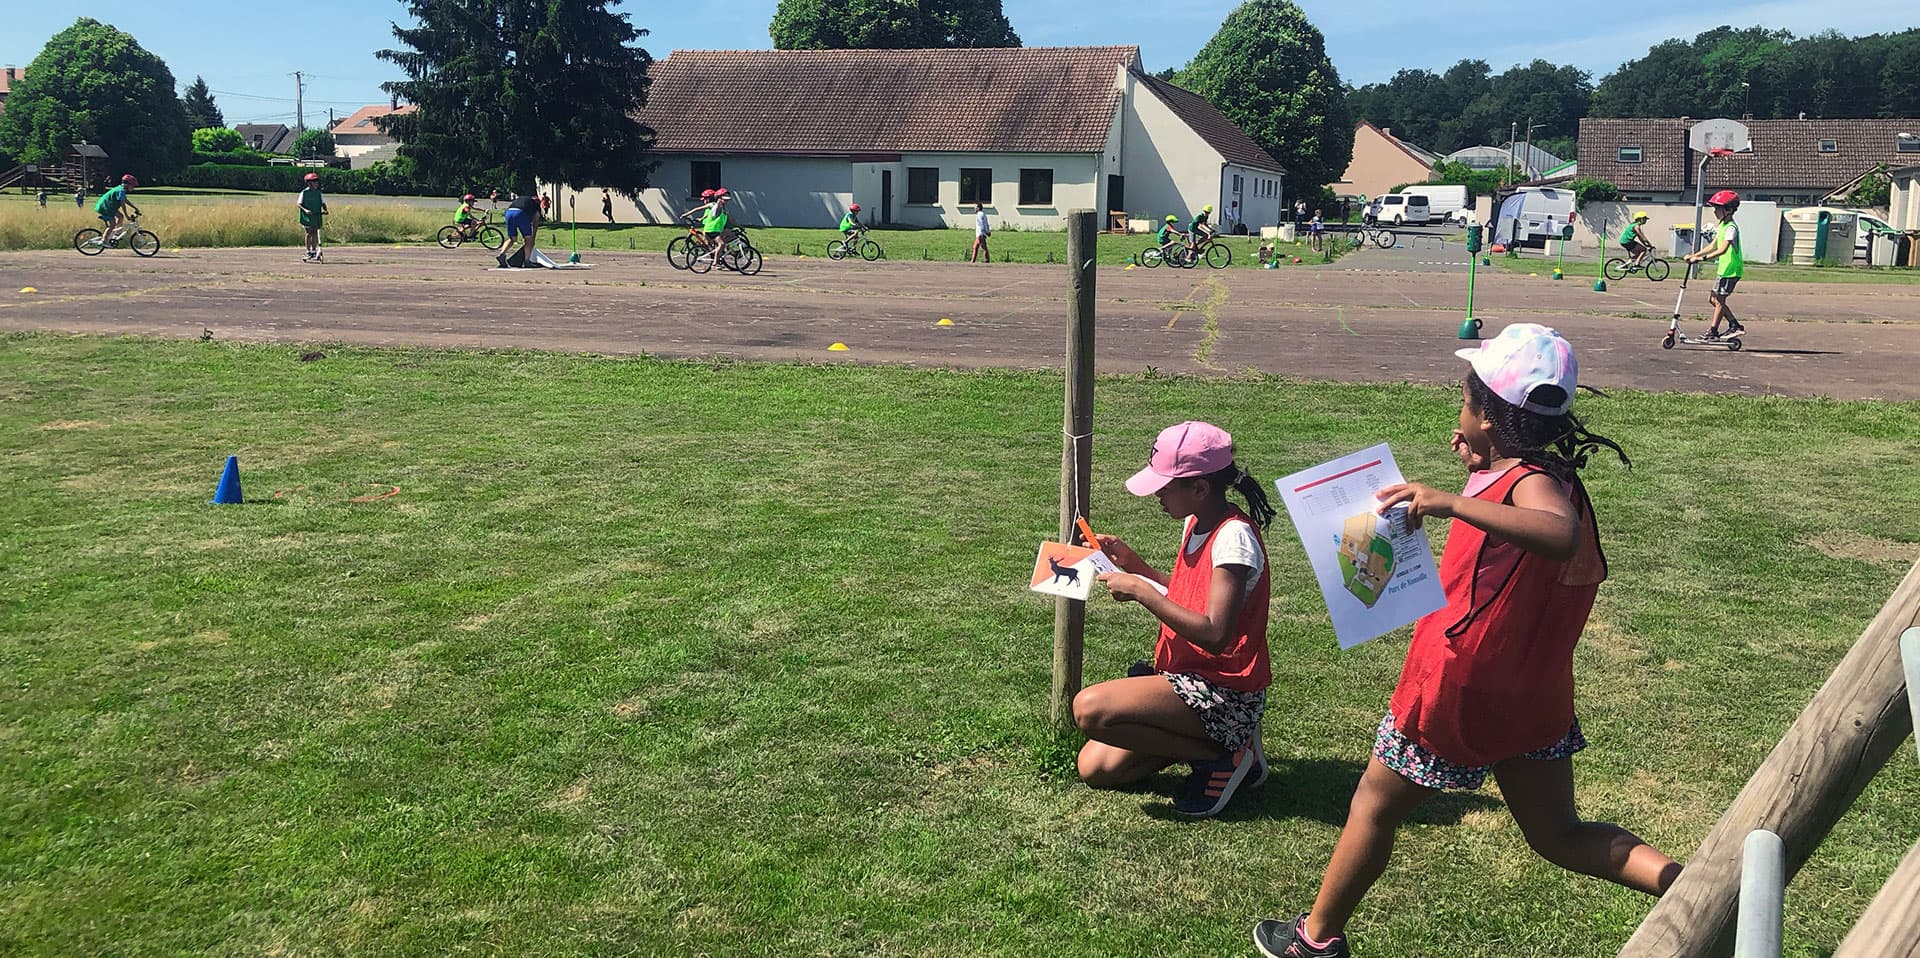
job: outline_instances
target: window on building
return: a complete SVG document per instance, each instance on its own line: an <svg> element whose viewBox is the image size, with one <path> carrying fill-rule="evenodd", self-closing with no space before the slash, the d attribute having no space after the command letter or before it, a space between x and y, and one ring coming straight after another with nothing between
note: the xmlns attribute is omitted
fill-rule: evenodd
<svg viewBox="0 0 1920 958"><path fill-rule="evenodd" d="M991 169L963 168L959 174L959 198L961 203L966 205L979 204L984 206L992 204L992 189L993 173Z"/></svg>
<svg viewBox="0 0 1920 958"><path fill-rule="evenodd" d="M1619 147L1617 153L1618 163L1642 163L1642 148L1637 145Z"/></svg>
<svg viewBox="0 0 1920 958"><path fill-rule="evenodd" d="M1019 186L1019 206L1051 206L1053 202L1053 187L1054 171L1050 169L1022 169L1020 173Z"/></svg>
<svg viewBox="0 0 1920 958"><path fill-rule="evenodd" d="M1838 152L1838 147L1837 140L1833 139L1820 139L1818 146L1819 153L1831 153Z"/></svg>
<svg viewBox="0 0 1920 958"><path fill-rule="evenodd" d="M1896 151L1902 153L1920 153L1920 133L1914 134L1902 134L1896 138Z"/></svg>
<svg viewBox="0 0 1920 958"><path fill-rule="evenodd" d="M722 188L721 165L718 161L692 161L691 166L691 192L695 197L708 190L716 190Z"/></svg>
<svg viewBox="0 0 1920 958"><path fill-rule="evenodd" d="M909 167L908 172L907 197L906 202L911 205L936 205L939 201L938 191L939 187L939 169L932 167Z"/></svg>

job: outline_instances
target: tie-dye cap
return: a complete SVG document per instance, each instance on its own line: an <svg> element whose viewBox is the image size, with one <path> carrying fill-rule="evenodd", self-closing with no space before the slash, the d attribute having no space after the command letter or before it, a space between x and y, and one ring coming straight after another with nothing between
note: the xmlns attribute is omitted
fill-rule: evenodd
<svg viewBox="0 0 1920 958"><path fill-rule="evenodd" d="M1476 348L1457 350L1456 355L1468 361L1475 372L1494 394L1509 403L1535 413L1551 416L1564 415L1570 411L1577 382L1577 365L1571 344L1554 329L1535 323L1519 323L1507 326L1494 338ZM1536 396L1536 390L1544 386L1556 387Z"/></svg>

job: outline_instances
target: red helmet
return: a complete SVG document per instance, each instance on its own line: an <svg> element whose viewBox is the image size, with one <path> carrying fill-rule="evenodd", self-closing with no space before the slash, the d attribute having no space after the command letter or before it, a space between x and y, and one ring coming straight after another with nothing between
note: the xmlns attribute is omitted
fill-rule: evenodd
<svg viewBox="0 0 1920 958"><path fill-rule="evenodd" d="M1741 197L1733 190L1721 190L1712 195L1707 201L1708 206L1738 206Z"/></svg>
<svg viewBox="0 0 1920 958"><path fill-rule="evenodd" d="M303 178L304 181L311 182L317 182L320 178L316 172L308 172Z"/></svg>
<svg viewBox="0 0 1920 958"><path fill-rule="evenodd" d="M472 193L468 193L462 196L463 201L472 201L476 200L476 196Z"/></svg>
<svg viewBox="0 0 1920 958"><path fill-rule="evenodd" d="M716 191L712 189L702 190L700 197L704 199L710 199L715 195Z"/></svg>
<svg viewBox="0 0 1920 958"><path fill-rule="evenodd" d="M131 174L124 174L121 178L121 183L126 186L131 187L136 187L140 184L136 177Z"/></svg>
<svg viewBox="0 0 1920 958"><path fill-rule="evenodd" d="M856 213L861 211L860 205L856 203L850 205L850 211Z"/></svg>

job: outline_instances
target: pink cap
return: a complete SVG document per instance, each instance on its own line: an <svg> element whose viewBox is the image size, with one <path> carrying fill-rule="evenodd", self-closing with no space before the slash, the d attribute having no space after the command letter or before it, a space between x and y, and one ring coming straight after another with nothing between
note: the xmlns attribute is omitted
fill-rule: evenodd
<svg viewBox="0 0 1920 958"><path fill-rule="evenodd" d="M1136 496L1148 496L1156 493L1174 478L1205 476L1219 471L1234 463L1234 451L1231 435L1215 426L1200 421L1188 421L1164 429L1156 438L1147 467L1128 479L1125 487Z"/></svg>
<svg viewBox="0 0 1920 958"><path fill-rule="evenodd" d="M1511 404L1535 413L1552 416L1563 415L1570 411L1577 382L1577 366L1571 344L1555 330L1535 323L1519 323L1507 326L1494 338L1476 348L1457 350L1456 355L1468 361L1475 372L1494 394ZM1533 392L1540 386L1555 386L1559 394L1534 398Z"/></svg>

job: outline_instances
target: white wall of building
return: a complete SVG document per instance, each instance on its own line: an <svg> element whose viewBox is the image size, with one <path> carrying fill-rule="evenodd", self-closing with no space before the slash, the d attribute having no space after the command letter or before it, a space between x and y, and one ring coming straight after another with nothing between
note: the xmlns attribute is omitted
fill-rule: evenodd
<svg viewBox="0 0 1920 958"><path fill-rule="evenodd" d="M1130 219L1158 222L1171 213L1184 220L1207 203L1215 204L1216 209L1225 208L1223 158L1131 74L1126 78L1126 105L1123 114L1121 170L1125 178L1125 202Z"/></svg>
<svg viewBox="0 0 1920 958"><path fill-rule="evenodd" d="M1008 226L1039 230L1064 229L1066 212L1077 209L1097 209L1103 187L1102 157L1092 154L952 154L917 153L903 155L896 178L894 221L899 224L928 227L972 228L975 214L972 203L961 200L960 177L962 169L991 169L991 202L983 206L995 229ZM1020 205L1020 175L1023 169L1051 169L1053 178L1051 202L1043 205ZM937 202L930 204L906 204L907 184L913 168L939 169Z"/></svg>
<svg viewBox="0 0 1920 958"><path fill-rule="evenodd" d="M1221 188L1222 198L1216 205L1216 211L1237 210L1236 217L1238 222L1245 224L1250 235L1258 235L1261 228L1278 225L1281 221L1281 206L1284 189L1283 176L1270 172L1228 163L1223 172ZM1216 223L1225 224L1225 213L1221 212L1214 217ZM1240 188L1237 194L1234 189L1237 181Z"/></svg>

